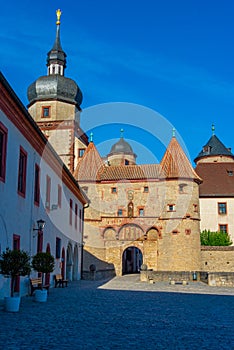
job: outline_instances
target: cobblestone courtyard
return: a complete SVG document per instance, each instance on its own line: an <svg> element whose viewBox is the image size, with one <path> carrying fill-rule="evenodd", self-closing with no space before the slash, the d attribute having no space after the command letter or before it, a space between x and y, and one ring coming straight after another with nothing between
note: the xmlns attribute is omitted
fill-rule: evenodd
<svg viewBox="0 0 234 350"><path fill-rule="evenodd" d="M161 283L153 285L139 281L139 275L116 278L108 282L97 282L83 281L73 282L66 288L51 288L47 303L36 303L33 297L26 297L22 298L20 313L8 313L0 309L0 349L75 349L197 349L225 349L229 350L234 349L234 289L209 287L196 282L185 286L171 286Z"/></svg>

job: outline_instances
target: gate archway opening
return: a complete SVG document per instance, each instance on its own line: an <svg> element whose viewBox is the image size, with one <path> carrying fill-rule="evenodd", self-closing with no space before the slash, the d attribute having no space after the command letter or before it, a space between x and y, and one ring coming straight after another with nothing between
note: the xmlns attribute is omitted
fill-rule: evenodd
<svg viewBox="0 0 234 350"><path fill-rule="evenodd" d="M122 275L129 274L133 274L138 273L140 272L140 268L143 262L143 256L141 251L139 248L132 246L125 249L122 256Z"/></svg>

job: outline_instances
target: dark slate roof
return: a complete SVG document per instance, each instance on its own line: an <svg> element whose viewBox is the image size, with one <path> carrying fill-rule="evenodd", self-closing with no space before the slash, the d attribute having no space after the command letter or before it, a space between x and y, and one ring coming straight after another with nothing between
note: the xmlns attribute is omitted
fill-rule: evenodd
<svg viewBox="0 0 234 350"><path fill-rule="evenodd" d="M218 162L207 163L199 163L195 169L196 173L203 179L203 183L199 187L200 197L234 197L234 162Z"/></svg>
<svg viewBox="0 0 234 350"><path fill-rule="evenodd" d="M48 53L47 62L47 66L48 66L52 63L58 63L64 66L65 69L66 67L66 54L63 50L61 45L60 36L60 25L57 25L56 38L54 44L52 48Z"/></svg>
<svg viewBox="0 0 234 350"><path fill-rule="evenodd" d="M52 100L56 99L64 101L75 104L80 108L81 103L83 98L82 93L75 81L69 78L57 74L55 75L51 75L39 77L38 79L29 86L27 93L28 99L30 104L38 100Z"/></svg>
<svg viewBox="0 0 234 350"><path fill-rule="evenodd" d="M122 153L125 154L132 154L134 155L132 148L129 143L125 141L123 137L121 137L119 141L112 146L111 150L109 155Z"/></svg>
<svg viewBox="0 0 234 350"><path fill-rule="evenodd" d="M224 145L219 139L216 135L212 135L210 139L209 140L195 159L194 161L196 162L200 159L206 157L221 155L225 156L229 156L234 158L234 156L229 149L224 146Z"/></svg>
<svg viewBox="0 0 234 350"><path fill-rule="evenodd" d="M61 45L60 36L60 25L57 25L56 38L52 49L48 52L47 56L47 66L48 66L52 63L59 63L59 64L64 66L65 69L66 67L66 54L63 50Z"/></svg>

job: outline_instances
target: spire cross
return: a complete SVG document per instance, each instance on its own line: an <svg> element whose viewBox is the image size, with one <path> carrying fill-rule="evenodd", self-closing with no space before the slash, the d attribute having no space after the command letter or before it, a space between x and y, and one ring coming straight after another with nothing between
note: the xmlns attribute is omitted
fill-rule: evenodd
<svg viewBox="0 0 234 350"><path fill-rule="evenodd" d="M172 135L174 138L175 136L175 131L176 131L174 127L173 126Z"/></svg>
<svg viewBox="0 0 234 350"><path fill-rule="evenodd" d="M90 142L93 142L93 133L91 131L90 136Z"/></svg>
<svg viewBox="0 0 234 350"><path fill-rule="evenodd" d="M59 8L56 12L57 17L57 21L56 24L59 25L60 25L60 18L62 13L60 9Z"/></svg>
<svg viewBox="0 0 234 350"><path fill-rule="evenodd" d="M121 135L120 135L122 139L123 137L124 129L122 129L120 131Z"/></svg>
<svg viewBox="0 0 234 350"><path fill-rule="evenodd" d="M215 127L213 123L212 126L212 135L215 135Z"/></svg>

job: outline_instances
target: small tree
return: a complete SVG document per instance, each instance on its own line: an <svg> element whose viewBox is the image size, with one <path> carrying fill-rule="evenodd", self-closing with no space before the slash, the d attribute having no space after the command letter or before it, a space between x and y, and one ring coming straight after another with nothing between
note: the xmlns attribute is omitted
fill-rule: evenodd
<svg viewBox="0 0 234 350"><path fill-rule="evenodd" d="M201 245L206 246L228 246L232 244L232 242L229 235L227 233L221 232L212 232L209 230L205 230L201 232L200 237Z"/></svg>
<svg viewBox="0 0 234 350"><path fill-rule="evenodd" d="M44 278L44 274L53 272L55 263L54 257L48 252L40 252L33 256L32 262L32 266L34 270L40 273L42 273L42 286L43 284Z"/></svg>
<svg viewBox="0 0 234 350"><path fill-rule="evenodd" d="M5 252L3 252L0 256L0 273L6 276L11 278L11 297L15 296L14 295L14 291L16 282L18 276L24 276L29 275L31 270L30 261L30 257L28 253L22 250L10 250L8 247Z"/></svg>

